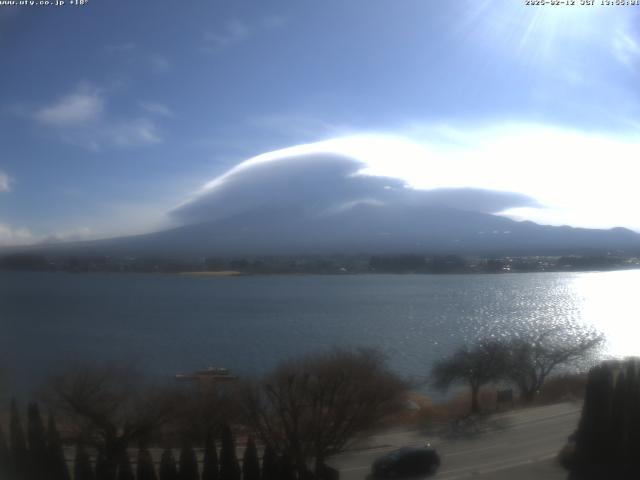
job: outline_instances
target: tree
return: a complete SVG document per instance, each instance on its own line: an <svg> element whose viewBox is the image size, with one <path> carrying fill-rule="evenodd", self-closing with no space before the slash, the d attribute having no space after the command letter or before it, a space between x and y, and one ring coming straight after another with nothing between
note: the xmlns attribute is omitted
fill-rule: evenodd
<svg viewBox="0 0 640 480"><path fill-rule="evenodd" d="M210 429L206 437L204 455L203 461L202 480L219 480L219 470L218 459L214 437L212 432Z"/></svg>
<svg viewBox="0 0 640 480"><path fill-rule="evenodd" d="M69 480L70 476L66 462L63 447L58 430L56 425L54 416L50 413L48 418L47 439L49 478L52 480Z"/></svg>
<svg viewBox="0 0 640 480"><path fill-rule="evenodd" d="M19 478L27 475L29 464L28 452L24 433L16 400L14 398L11 403L10 424L10 443L11 465L11 469L14 475Z"/></svg>
<svg viewBox="0 0 640 480"><path fill-rule="evenodd" d="M233 437L230 427L225 423L222 430L222 441L220 459L220 480L240 480L241 476L240 467L236 455L235 443Z"/></svg>
<svg viewBox="0 0 640 480"><path fill-rule="evenodd" d="M126 450L122 454L119 462L118 469L118 473L117 480L135 480L134 475L129 456Z"/></svg>
<svg viewBox="0 0 640 480"><path fill-rule="evenodd" d="M196 455L190 443L185 441L182 446L179 459L179 476L180 480L198 480L198 468Z"/></svg>
<svg viewBox="0 0 640 480"><path fill-rule="evenodd" d="M589 329L577 334L575 330L562 327L554 327L547 329L536 335L523 338L516 338L507 342L507 347L509 351L509 360L507 366L506 377L518 387L522 399L526 402L532 402L539 392L548 376L560 367L583 360L595 349L602 344L604 337Z"/></svg>
<svg viewBox="0 0 640 480"><path fill-rule="evenodd" d="M476 414L480 412L479 397L480 388L487 383L499 380L504 376L508 359L508 352L503 342L492 340L485 340L472 347L464 346L460 347L452 356L436 362L431 372L432 385L441 390L445 390L455 383L465 383L471 388L471 413Z"/></svg>
<svg viewBox="0 0 640 480"><path fill-rule="evenodd" d="M10 472L10 450L8 445L3 431L0 425L0 478L9 478Z"/></svg>
<svg viewBox="0 0 640 480"><path fill-rule="evenodd" d="M612 405L614 393L614 375L611 365L605 363L591 369L588 376L582 412L576 435L575 454L572 463L572 478L589 479L610 478L608 474L612 465L609 457L611 437L610 433Z"/></svg>
<svg viewBox="0 0 640 480"><path fill-rule="evenodd" d="M291 458L288 453L284 452L278 459L278 476L279 480L296 480L296 475L294 467Z"/></svg>
<svg viewBox="0 0 640 480"><path fill-rule="evenodd" d="M165 449L162 454L161 459L159 474L159 480L179 480L178 472L176 466L175 458L171 449Z"/></svg>
<svg viewBox="0 0 640 480"><path fill-rule="evenodd" d="M138 452L137 471L136 480L157 480L157 478L152 458L150 453L148 449L142 446L141 445Z"/></svg>
<svg viewBox="0 0 640 480"><path fill-rule="evenodd" d="M45 430L38 406L34 403L29 403L27 410L27 435L29 450L30 468L35 480L43 479L49 472L47 446L45 435Z"/></svg>
<svg viewBox="0 0 640 480"><path fill-rule="evenodd" d="M90 458L84 447L82 443L78 443L76 446L76 450L74 462L74 480L95 480L95 478L91 463Z"/></svg>
<svg viewBox="0 0 640 480"><path fill-rule="evenodd" d="M250 384L246 386L244 401L247 421L264 443L288 455L297 473L302 474L308 467L344 450L360 434L372 428L388 415L397 411L407 386L388 369L382 356L374 350L361 349L356 351L335 350L307 356L303 358L284 362L260 384Z"/></svg>
<svg viewBox="0 0 640 480"><path fill-rule="evenodd" d="M84 437L88 443L102 453L100 469L96 468L96 474L100 480L115 480L118 463L131 442L143 440L171 419L175 406L174 398L170 393L145 384L141 376L132 367L87 365L63 373L54 378L51 385L52 403L65 413L80 435Z"/></svg>
<svg viewBox="0 0 640 480"><path fill-rule="evenodd" d="M274 449L268 443L264 449L262 461L262 480L279 480L278 461L276 453Z"/></svg>
<svg viewBox="0 0 640 480"><path fill-rule="evenodd" d="M260 467L256 445L251 437L248 437L247 443L243 458L242 476L243 480L260 480Z"/></svg>
<svg viewBox="0 0 640 480"><path fill-rule="evenodd" d="M117 472L117 465L111 461L107 461L104 451L98 450L95 462L95 474L96 480L115 480Z"/></svg>

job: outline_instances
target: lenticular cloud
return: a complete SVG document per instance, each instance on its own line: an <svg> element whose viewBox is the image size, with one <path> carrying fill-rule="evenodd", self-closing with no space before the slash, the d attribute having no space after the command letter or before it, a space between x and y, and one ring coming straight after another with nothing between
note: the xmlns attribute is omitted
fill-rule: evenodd
<svg viewBox="0 0 640 480"><path fill-rule="evenodd" d="M170 215L182 225L220 220L248 212L262 211L269 212L294 209L307 215L325 216L344 211L362 204L386 206L429 206L438 205L485 213L496 213L509 208L539 206L532 198L517 193L501 192L471 188L444 188L425 190L410 188L402 179L369 175L362 173L366 166L364 162L342 154L304 151L295 147L255 157L240 164L207 184L189 200L173 210Z"/></svg>

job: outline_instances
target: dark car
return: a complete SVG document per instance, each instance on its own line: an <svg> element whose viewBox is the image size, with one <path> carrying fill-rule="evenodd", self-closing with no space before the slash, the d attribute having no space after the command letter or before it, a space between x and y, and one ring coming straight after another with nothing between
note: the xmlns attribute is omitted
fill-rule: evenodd
<svg viewBox="0 0 640 480"><path fill-rule="evenodd" d="M416 448L410 447L406 447L391 452L376 460L372 467L372 473L374 478L390 478L424 476L429 476L435 474L440 464L440 458L435 449L428 447Z"/></svg>

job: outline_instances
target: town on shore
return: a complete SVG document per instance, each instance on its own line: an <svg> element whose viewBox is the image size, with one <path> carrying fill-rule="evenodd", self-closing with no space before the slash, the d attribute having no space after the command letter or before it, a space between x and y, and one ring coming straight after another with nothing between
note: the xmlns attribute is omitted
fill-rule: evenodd
<svg viewBox="0 0 640 480"><path fill-rule="evenodd" d="M413 254L361 255L336 254L332 255L310 255L178 258L153 256L100 256L48 255L24 253L12 253L0 257L0 270L86 272L181 273L222 275L307 274L349 274L394 273L420 274L556 272L571 271L602 271L640 268L640 258L614 254L590 254L555 256L490 256L432 255Z"/></svg>

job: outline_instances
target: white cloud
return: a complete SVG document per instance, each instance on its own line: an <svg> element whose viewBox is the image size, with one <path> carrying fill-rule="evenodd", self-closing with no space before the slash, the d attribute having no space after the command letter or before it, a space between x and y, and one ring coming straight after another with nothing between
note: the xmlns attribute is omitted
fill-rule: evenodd
<svg viewBox="0 0 640 480"><path fill-rule="evenodd" d="M104 132L104 138L110 143L117 146L133 146L147 144L153 144L160 143L162 140L157 128L153 122L144 118L138 118L117 123Z"/></svg>
<svg viewBox="0 0 640 480"><path fill-rule="evenodd" d="M124 43L108 45L105 47L105 51L110 54L120 54L131 51L137 46L131 42L126 42Z"/></svg>
<svg viewBox="0 0 640 480"><path fill-rule="evenodd" d="M40 109L35 112L35 118L41 122L54 127L61 127L74 126L96 121L101 117L104 109L104 98L96 91L90 91L85 87L81 87L78 91L68 94L56 102L50 105Z"/></svg>
<svg viewBox="0 0 640 480"><path fill-rule="evenodd" d="M204 36L205 44L204 49L218 49L242 42L244 40L249 37L251 31L248 25L238 20L230 20L221 31L215 32L205 32Z"/></svg>
<svg viewBox="0 0 640 480"><path fill-rule="evenodd" d="M251 23L249 23L236 19L230 20L218 30L214 32L210 31L204 33L204 43L202 50L208 52L214 52L233 45L243 42L262 31L268 30L272 30L284 27L287 22L286 16L272 15L263 18Z"/></svg>
<svg viewBox="0 0 640 480"><path fill-rule="evenodd" d="M97 238L95 234L91 228L83 226L60 230L44 235L34 233L30 229L22 227L16 228L4 223L0 223L0 247L20 246L37 244L42 243L53 243L67 241L75 241L88 240Z"/></svg>
<svg viewBox="0 0 640 480"><path fill-rule="evenodd" d="M640 46L636 40L628 33L622 30L618 30L612 40L612 48L614 55L619 62L630 68L634 67L640 57Z"/></svg>
<svg viewBox="0 0 640 480"><path fill-rule="evenodd" d="M64 142L94 151L100 151L108 147L126 147L155 144L162 142L162 137L155 122L145 117L125 118L107 114L107 98L97 89L84 84L76 90L66 95L53 104L36 110L33 114L33 118L52 129ZM172 112L160 104L143 104L142 106L150 113L167 116Z"/></svg>
<svg viewBox="0 0 640 480"><path fill-rule="evenodd" d="M32 233L31 231L25 228L15 228L6 224L0 223L0 246L10 246L25 245L34 243L38 240Z"/></svg>
<svg viewBox="0 0 640 480"><path fill-rule="evenodd" d="M39 238L37 242L40 243L52 243L70 241L78 241L95 239L96 236L90 227L83 226L73 228L56 232Z"/></svg>
<svg viewBox="0 0 640 480"><path fill-rule="evenodd" d="M168 117L173 117L174 113L170 108L163 104L156 102L147 102L141 101L139 103L141 108L149 113L161 116Z"/></svg>
<svg viewBox="0 0 640 480"><path fill-rule="evenodd" d="M9 176L5 173L0 171L0 192L9 192L11 189L11 180Z"/></svg>
<svg viewBox="0 0 640 480"><path fill-rule="evenodd" d="M167 57L159 54L154 54L149 56L149 63L153 71L157 73L163 73L169 70L171 66L171 64Z"/></svg>
<svg viewBox="0 0 640 480"><path fill-rule="evenodd" d="M483 210L544 224L604 228L620 226L640 231L637 209L640 198L636 183L640 170L637 160L640 156L640 137L635 131L619 136L603 133L578 131L546 125L505 123L481 126L413 126L396 135L374 133L348 136L311 144L297 146L257 156L244 162L207 184L189 200L173 211L174 218L187 222L218 218L250 209L257 205L271 206L283 204L328 209L355 202L372 201L416 203L437 200L458 208Z"/></svg>

